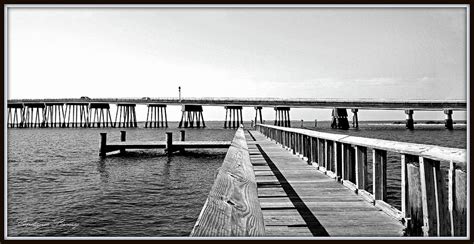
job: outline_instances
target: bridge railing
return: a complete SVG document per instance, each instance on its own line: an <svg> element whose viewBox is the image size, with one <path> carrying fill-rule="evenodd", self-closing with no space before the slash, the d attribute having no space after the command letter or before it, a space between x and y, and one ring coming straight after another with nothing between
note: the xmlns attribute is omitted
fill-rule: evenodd
<svg viewBox="0 0 474 244"><path fill-rule="evenodd" d="M257 193L257 187L255 177L251 163L243 128L241 127L237 131L229 148L223 163L219 169L215 180L204 206L192 231L190 236L199 237L207 237L260 236L264 236L264 225L263 218Z"/></svg>
<svg viewBox="0 0 474 244"><path fill-rule="evenodd" d="M334 178L388 214L402 221L406 227L406 234L412 236L466 236L467 228L467 182L466 150L429 145L383 140L319 132L302 129L257 124L256 128L262 133L302 157L322 172ZM398 155L401 166L401 210L396 208L387 203L387 152ZM369 165L372 169L372 178L369 179ZM367 160L370 154L373 160Z"/></svg>

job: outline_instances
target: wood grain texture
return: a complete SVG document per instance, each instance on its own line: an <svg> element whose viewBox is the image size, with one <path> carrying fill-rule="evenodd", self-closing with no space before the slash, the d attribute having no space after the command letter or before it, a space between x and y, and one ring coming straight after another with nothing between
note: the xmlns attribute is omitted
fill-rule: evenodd
<svg viewBox="0 0 474 244"><path fill-rule="evenodd" d="M190 236L197 237L226 237L249 236L263 236L265 232L263 221L263 217L257 195L257 187L253 167L250 162L250 158L246 141L243 129L239 128L236 133L222 165L219 170L206 202L192 231Z"/></svg>

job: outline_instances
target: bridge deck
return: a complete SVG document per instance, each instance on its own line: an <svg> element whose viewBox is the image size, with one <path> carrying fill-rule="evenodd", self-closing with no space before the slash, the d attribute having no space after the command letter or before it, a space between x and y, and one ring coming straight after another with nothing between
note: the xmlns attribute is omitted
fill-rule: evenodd
<svg viewBox="0 0 474 244"><path fill-rule="evenodd" d="M314 168L297 156L284 149L279 145L269 140L258 131L249 131L246 135L251 161L253 165L258 189L258 195L264 218L266 236L356 236L360 237L381 236L387 237L402 236L404 227L401 223L375 207L347 188Z"/></svg>

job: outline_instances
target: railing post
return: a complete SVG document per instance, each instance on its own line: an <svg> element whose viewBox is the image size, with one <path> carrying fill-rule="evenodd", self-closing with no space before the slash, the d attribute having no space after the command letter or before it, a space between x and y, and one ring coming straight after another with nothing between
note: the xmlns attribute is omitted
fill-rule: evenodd
<svg viewBox="0 0 474 244"><path fill-rule="evenodd" d="M386 151L375 149L373 149L373 193L375 200L379 200L386 201L386 191L387 187L386 170L386 161L387 163Z"/></svg>
<svg viewBox="0 0 474 244"><path fill-rule="evenodd" d="M446 186L444 180L445 175L440 171L440 162L421 157L419 157L420 163L420 175L422 199L423 215L423 236L445 236L450 235L449 227L450 229L447 201L446 190Z"/></svg>
<svg viewBox="0 0 474 244"><path fill-rule="evenodd" d="M448 200L449 206L449 212L451 223L451 236L466 236L467 224L467 187L466 180L467 178L466 173L459 169L456 169L455 165L451 160L449 171L449 182L448 186L449 194Z"/></svg>
<svg viewBox="0 0 474 244"><path fill-rule="evenodd" d="M355 162L356 184L358 189L365 190L366 185L368 176L367 171L367 147L357 146L355 148Z"/></svg>
<svg viewBox="0 0 474 244"><path fill-rule="evenodd" d="M342 144L338 142L334 141L333 145L334 149L333 148L334 156L334 160L332 160L334 164L332 170L337 178L335 179L339 181L342 177Z"/></svg>
<svg viewBox="0 0 474 244"><path fill-rule="evenodd" d="M325 167L325 148L325 140L323 139L318 138L318 170L321 167Z"/></svg>

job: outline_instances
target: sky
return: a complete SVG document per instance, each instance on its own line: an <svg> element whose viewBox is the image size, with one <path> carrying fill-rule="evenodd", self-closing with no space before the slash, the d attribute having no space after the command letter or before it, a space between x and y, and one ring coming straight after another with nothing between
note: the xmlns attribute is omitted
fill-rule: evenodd
<svg viewBox="0 0 474 244"><path fill-rule="evenodd" d="M363 98L400 100L421 99L437 100L466 99L467 83L466 8L185 8L22 8L8 9L8 98L76 98L87 96L92 98L115 97L178 97L178 86L182 87L182 97L257 97L357 99ZM291 119L326 120L330 119L330 111L318 109L291 109ZM404 111L359 111L359 120L405 119ZM206 120L223 120L226 111L221 107L204 107ZM445 119L441 112L415 112L415 119ZM179 119L181 110L177 107L168 107L170 120ZM244 118L250 120L254 115L254 108L244 108ZM271 120L274 116L274 109L263 109L265 119ZM139 119L147 114L145 106L138 106ZM466 112L454 112L454 119L465 119Z"/></svg>

